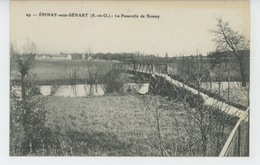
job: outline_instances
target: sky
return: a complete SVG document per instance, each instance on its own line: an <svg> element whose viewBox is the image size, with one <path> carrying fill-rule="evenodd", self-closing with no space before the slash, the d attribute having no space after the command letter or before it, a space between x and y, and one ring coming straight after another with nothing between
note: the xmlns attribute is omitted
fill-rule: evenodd
<svg viewBox="0 0 260 165"><path fill-rule="evenodd" d="M105 53L136 52L163 56L167 53L169 57L196 54L198 52L203 55L216 49L216 44L212 41L213 35L210 30L217 26L216 18L221 16L224 21L228 21L233 29L249 36L249 7L247 1L234 1L230 2L222 1L211 1L181 2L177 1L173 2L163 1L157 2L153 1L133 2L126 1L114 2L105 2L59 1L46 1L42 2L32 1L15 2L15 1L11 3L11 20L10 22L11 42L15 44L18 49L22 51L33 42L38 53L46 53L57 54L61 52L71 53L80 52L78 53L90 52L94 53L101 52ZM39 12L44 13L52 13L65 14L72 13L105 14L113 16L113 18L98 18L82 17L40 17ZM130 15L138 15L139 18L114 18L116 14L121 16L121 14ZM155 18L147 18L147 14L152 15L160 16L159 19ZM26 14L35 14L39 16L26 17ZM145 18L140 18L143 13Z"/></svg>

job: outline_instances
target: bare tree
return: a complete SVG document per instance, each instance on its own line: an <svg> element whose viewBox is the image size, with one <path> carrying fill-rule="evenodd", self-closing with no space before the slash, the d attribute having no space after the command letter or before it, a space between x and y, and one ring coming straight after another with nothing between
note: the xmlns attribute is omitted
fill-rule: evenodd
<svg viewBox="0 0 260 165"><path fill-rule="evenodd" d="M182 80L184 84L186 84L191 81L194 77L194 71L195 65L194 61L190 59L183 56L183 57L178 60L177 69L177 74L179 75Z"/></svg>
<svg viewBox="0 0 260 165"><path fill-rule="evenodd" d="M61 74L61 75L66 81L66 85L77 85L79 79L79 75L78 73L80 69L80 66L76 60L72 67L69 65L70 61L68 64L68 66L66 65L65 69Z"/></svg>
<svg viewBox="0 0 260 165"><path fill-rule="evenodd" d="M210 73L210 64L202 58L202 56L198 54L197 56L192 56L188 58L186 57L179 59L178 63L178 67L177 72L181 79L184 84L192 85L197 88L198 92L199 95L202 82L208 79L209 79Z"/></svg>
<svg viewBox="0 0 260 165"><path fill-rule="evenodd" d="M163 97L159 96L147 95L149 96L144 99L144 103L148 106L146 106L146 110L148 110L148 112L152 112L153 117L154 118L150 119L154 121L154 129L155 141L152 142L157 151L160 156L169 156L169 154L166 150L165 147L164 134L162 130L163 130L163 120L166 114L165 113L165 108L169 102Z"/></svg>
<svg viewBox="0 0 260 165"><path fill-rule="evenodd" d="M201 104L194 102L195 105L194 108L190 107L185 99L183 99L184 108L186 112L187 122L184 127L191 141L188 147L191 152L197 151L196 155L197 154L205 156L217 156L220 152L220 151L224 144L228 136L228 134L234 124L233 122L237 120L237 118L230 115L226 114L226 109L223 109L223 106L218 104L213 104L209 106Z"/></svg>
<svg viewBox="0 0 260 165"><path fill-rule="evenodd" d="M217 22L216 29L211 30L210 32L214 34L214 39L212 40L216 43L217 47L217 50L225 51L229 51L233 52L234 55L237 60L239 67L239 68L241 79L242 86L246 86L247 77L246 76L246 59L245 61L246 56L245 53L250 50L249 44L249 40L242 34L241 35L238 31L234 31L230 26L228 22L224 22L221 18L216 18Z"/></svg>
<svg viewBox="0 0 260 165"><path fill-rule="evenodd" d="M202 82L208 80L210 76L210 63L204 59L198 54L197 56L186 58L184 57L179 60L178 67L178 72L183 82L190 85L194 85L198 90L198 94L193 94L180 87L175 87L180 95L178 100L180 100L183 104L187 119L188 123L184 124L184 128L188 135L189 141L187 145L187 149L190 154L201 155L205 156L212 155L218 155L225 141L227 136L225 133L230 124L229 125L229 121L233 119L231 116L226 115L224 111L221 111L222 107L214 103L209 106L203 104L204 100L200 95L200 91ZM222 74L219 76L223 76Z"/></svg>

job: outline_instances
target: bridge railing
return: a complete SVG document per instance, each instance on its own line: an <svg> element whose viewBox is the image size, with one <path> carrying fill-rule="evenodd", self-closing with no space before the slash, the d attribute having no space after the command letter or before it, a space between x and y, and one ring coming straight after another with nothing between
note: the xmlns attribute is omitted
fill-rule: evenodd
<svg viewBox="0 0 260 165"><path fill-rule="evenodd" d="M229 136L219 155L221 157L228 156L226 157L239 156L249 156L249 112L250 108L248 107L243 116L239 119Z"/></svg>
<svg viewBox="0 0 260 165"><path fill-rule="evenodd" d="M168 68L167 64L149 64L133 63L117 63L113 65L113 69L117 69L133 71L137 71L147 73L153 74L154 73L167 73L168 69Z"/></svg>

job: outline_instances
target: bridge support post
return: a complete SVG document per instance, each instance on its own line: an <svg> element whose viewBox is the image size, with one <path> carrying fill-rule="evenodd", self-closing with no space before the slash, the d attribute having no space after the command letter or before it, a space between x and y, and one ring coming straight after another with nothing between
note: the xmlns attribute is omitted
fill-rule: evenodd
<svg viewBox="0 0 260 165"><path fill-rule="evenodd" d="M240 156L241 140L241 124L238 129L238 133L237 137L238 135L237 142L237 156Z"/></svg>

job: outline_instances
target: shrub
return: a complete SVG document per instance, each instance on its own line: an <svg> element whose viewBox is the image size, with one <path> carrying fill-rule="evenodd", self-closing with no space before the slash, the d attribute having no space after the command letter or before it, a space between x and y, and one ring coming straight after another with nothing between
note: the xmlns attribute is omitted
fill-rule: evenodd
<svg viewBox="0 0 260 165"><path fill-rule="evenodd" d="M40 90L36 82L36 75L30 74L30 70L34 67L35 59L35 55L27 55L13 54L13 59L16 66L17 71L19 72L20 78L11 84L10 107L10 155L27 155L32 153L38 150L41 146L43 140L45 126L46 116L46 112L45 108L46 98L41 96L40 95Z"/></svg>
<svg viewBox="0 0 260 165"><path fill-rule="evenodd" d="M121 73L120 70L113 70L109 71L104 77L103 80L104 82L103 87L105 92L107 93L111 93L115 92L119 93L123 92L124 85L125 85L127 81L127 76L126 78L125 74Z"/></svg>

